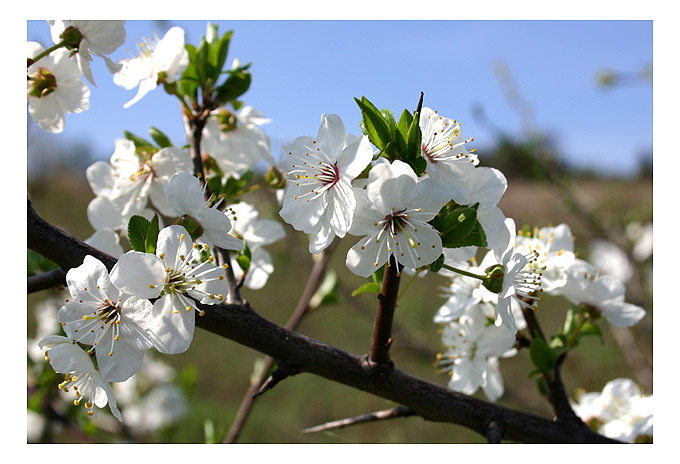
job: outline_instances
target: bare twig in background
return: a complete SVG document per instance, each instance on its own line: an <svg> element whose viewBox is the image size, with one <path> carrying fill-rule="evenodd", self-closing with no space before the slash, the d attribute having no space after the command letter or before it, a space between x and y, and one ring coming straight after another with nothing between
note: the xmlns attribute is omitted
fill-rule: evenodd
<svg viewBox="0 0 680 464"><path fill-rule="evenodd" d="M380 421L390 419L401 417L408 417L416 414L414 411L407 407L403 406L393 408L389 409L365 414L353 417L330 422L302 430L301 433L305 434L314 433L335 429L339 429L348 426L370 422Z"/></svg>
<svg viewBox="0 0 680 464"><path fill-rule="evenodd" d="M313 266L302 294L298 303L285 326L287 329L294 330L304 316L310 309L310 301L323 279L326 267L331 256L338 243L337 238L326 249ZM260 373L245 394L233 423L223 442L224 443L235 443L246 421L252 406L253 400L263 388L267 375L275 359L269 356L263 359L263 364L260 368Z"/></svg>

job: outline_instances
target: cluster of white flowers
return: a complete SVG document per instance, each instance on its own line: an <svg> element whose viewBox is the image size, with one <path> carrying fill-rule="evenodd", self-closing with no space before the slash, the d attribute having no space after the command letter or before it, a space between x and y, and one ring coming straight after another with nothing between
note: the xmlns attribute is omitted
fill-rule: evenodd
<svg viewBox="0 0 680 464"><path fill-rule="evenodd" d="M653 436L653 396L644 394L638 385L629 379L620 378L608 382L600 393L586 393L581 391L572 406L576 414L585 422L600 433L611 438L626 442L646 441Z"/></svg>
<svg viewBox="0 0 680 464"><path fill-rule="evenodd" d="M459 123L425 106L418 116L420 134L419 164L375 150L368 135L349 135L339 115L323 113L316 137L300 136L284 147L278 168L271 154L271 142L260 126L271 121L255 108L231 101L234 109L213 108L202 129L199 151L219 180L237 181L263 163L282 171L285 183L279 216L295 229L309 235L309 252L317 255L348 234L359 238L346 254L345 265L357 276L369 277L384 267L394 266L397 274L419 274L437 261L451 284L442 293L446 299L433 318L441 326L442 348L434 365L450 375L449 388L469 395L481 390L493 402L505 392L498 359L516 355L516 334L527 327L524 316L544 294L561 295L574 304L596 309L611 325L629 327L645 316L644 308L625 302L625 283L632 271L626 256L607 242L592 243L591 264L575 256L571 231L566 224L519 232L513 219L505 217L498 205L509 183L499 170L481 165L474 149L468 150ZM245 190L220 197L209 193L210 180L193 174L194 164L188 151L161 142L159 148L131 137L118 139L109 161L98 161L87 168L86 177L95 196L87 207L87 217L95 232L86 242L118 259L110 273L102 262L91 256L66 274L69 296L56 313L65 337L41 326L38 341L29 341L29 353L34 357L36 344L55 371L66 376L58 388L75 394L74 405L84 402L88 414L107 405L115 417L142 431L159 427L180 417L186 409L177 392L162 385L142 403L121 414L111 382L122 396L143 370L151 370L146 352L152 348L167 355L186 352L193 340L196 317L205 315L203 306L230 301L226 270L230 265L239 284L254 290L265 286L274 269L272 257L264 247L285 237L281 222L260 218L256 208L239 197ZM181 27L139 44L139 55L115 64L109 57L125 40L125 21L49 21L55 48L46 51L39 44L28 42L28 109L36 124L50 132L62 132L65 113L77 113L88 109L90 92L81 75L94 85L90 63L95 55L103 58L117 85L138 91L123 107L127 108L162 83L169 89L190 64ZM601 394L584 394L574 406L578 415L610 437L628 441L652 434L651 397L645 397L630 380L618 379L609 383ZM486 248L452 245L436 227L445 207L476 210L476 229L486 242ZM133 246L129 223L144 216L156 231L150 253ZM635 245L634 258L642 263L651 255L651 231L638 226L627 231ZM239 251L228 263L217 264L215 249Z"/></svg>
<svg viewBox="0 0 680 464"><path fill-rule="evenodd" d="M63 131L66 113L79 113L89 108L90 89L81 79L81 75L94 85L94 80L90 66L93 54L104 59L110 72L115 73L119 68L107 55L116 51L126 40L125 21L106 21L70 20L68 21L48 21L54 43L64 45L48 51L41 45L35 42L27 42L27 56L29 63L27 70L27 96L30 116L41 128L51 133L59 133Z"/></svg>

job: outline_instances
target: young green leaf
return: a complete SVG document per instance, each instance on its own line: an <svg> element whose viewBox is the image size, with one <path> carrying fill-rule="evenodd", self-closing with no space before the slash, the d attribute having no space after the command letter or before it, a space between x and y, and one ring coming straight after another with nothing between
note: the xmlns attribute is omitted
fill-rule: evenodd
<svg viewBox="0 0 680 464"><path fill-rule="evenodd" d="M250 72L233 70L234 71L228 71L229 77L216 90L216 96L219 102L225 104L236 99L245 93L250 87L252 77Z"/></svg>
<svg viewBox="0 0 680 464"><path fill-rule="evenodd" d="M419 115L420 114L416 113L413 118L409 127L407 135L407 158L405 158L409 160L416 159L420 159L421 148L422 144L422 134L420 129L419 120ZM426 167L426 162L424 158L422 158L423 162Z"/></svg>
<svg viewBox="0 0 680 464"><path fill-rule="evenodd" d="M392 139L392 133L382 113L366 98L362 96L361 100L354 98L360 108L362 113L362 120L364 129L369 138L369 141L382 151Z"/></svg>
<svg viewBox="0 0 680 464"><path fill-rule="evenodd" d="M157 241L159 232L159 218L157 214L154 214L154 216L150 223L145 235L145 253L155 254L156 250Z"/></svg>
<svg viewBox="0 0 680 464"><path fill-rule="evenodd" d="M548 347L543 339L537 336L532 342L530 346L530 357L533 363L539 371L546 372L553 368L555 364L555 359L553 356L553 351Z"/></svg>
<svg viewBox="0 0 680 464"><path fill-rule="evenodd" d="M146 252L146 235L151 223L143 216L135 215L130 218L128 225L128 238L131 248L135 251Z"/></svg>
<svg viewBox="0 0 680 464"><path fill-rule="evenodd" d="M359 287L350 294L354 297L362 293L369 292L378 294L381 290L381 285L375 282L369 282Z"/></svg>
<svg viewBox="0 0 680 464"><path fill-rule="evenodd" d="M129 140L133 141L136 148L156 148L151 142L132 133L124 129L123 133L125 138Z"/></svg>
<svg viewBox="0 0 680 464"><path fill-rule="evenodd" d="M152 126L149 131L150 135L152 138L160 148L172 147L173 146L168 137L162 132L157 128Z"/></svg>

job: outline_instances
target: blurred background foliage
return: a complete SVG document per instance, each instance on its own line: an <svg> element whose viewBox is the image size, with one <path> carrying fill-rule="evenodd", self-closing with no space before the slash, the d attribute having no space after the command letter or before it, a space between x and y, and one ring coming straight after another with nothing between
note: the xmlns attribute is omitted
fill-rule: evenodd
<svg viewBox="0 0 680 464"><path fill-rule="evenodd" d="M530 108L522 101L502 63L495 69L526 128L520 135L497 132L480 107L475 114L496 136L483 148L478 148L481 165L499 168L508 179L508 190L499 205L507 217L513 217L518 226L538 227L568 223L574 236L577 254L588 260L589 244L597 238L607 239L629 251L632 245L624 233L627 224L652 222L652 154L641 154L638 175L626 178L611 178L606 173L574 170L563 155L554 151L549 135L541 133L531 119ZM188 407L173 423L145 432L122 429L106 410L97 410L94 421L56 395L56 374L29 358L28 407L43 418L29 417L39 432L28 440L64 443L97 442L190 443L221 442L229 429L262 354L199 329L188 352L173 356L152 355L174 370L171 381L187 400ZM382 399L306 373L287 379L255 401L238 443L484 443L482 436L455 425L428 422L412 417L361 425L323 433L301 434L301 430L318 424L396 406ZM646 308L647 316L631 329L613 329L602 320L603 341L596 337L586 338L568 358L562 369L567 392L573 397L578 389L599 392L607 381L620 377L632 378L651 394L653 304L651 284L651 257L644 263L636 263L636 270L627 284L626 301ZM93 195L83 172L95 160L86 145L65 146L33 125L29 119L28 142L28 195L39 215L83 241L93 233L84 212ZM369 350L376 297L367 293L352 297L351 292L366 281L349 272L344 264L347 251L356 242L349 236L335 249L329 267L338 276L337 301L323 305L306 316L298 327L298 332L354 354L364 354ZM436 373L433 365L440 338L432 317L445 300L438 296L437 286L447 284L440 275L431 275L416 280L402 299L395 315L392 357L398 368L445 386L449 377ZM263 316L283 326L293 310L314 262L307 250L307 238L286 224L287 238L268 247L276 270L262 291L243 290L244 297ZM530 374L533 368L526 349L513 358L499 360L506 391L497 403L551 418L549 402L539 395ZM547 297L536 314L546 334L555 334L563 322L569 303L558 297ZM28 338L35 337L37 324L36 309L43 301L63 297L63 290L51 290L28 295ZM257 191L244 198L258 208L261 217L278 218L278 208L273 191ZM625 80L608 70L609 78L599 77L610 92Z"/></svg>

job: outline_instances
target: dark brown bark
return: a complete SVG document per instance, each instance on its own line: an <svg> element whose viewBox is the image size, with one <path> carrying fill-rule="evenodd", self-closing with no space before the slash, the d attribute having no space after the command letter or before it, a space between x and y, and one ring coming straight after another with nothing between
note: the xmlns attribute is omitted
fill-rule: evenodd
<svg viewBox="0 0 680 464"><path fill-rule="evenodd" d="M317 375L395 402L409 408L425 420L457 424L468 428L486 437L491 423L502 424L505 440L534 443L618 443L570 421L553 421L531 414L521 412L451 391L441 386L413 376L396 368L378 373L365 357L354 355L282 327L259 316L248 304L200 305L206 316L196 318L196 326L229 339L280 360L293 370ZM87 254L97 257L110 269L115 265L115 258L100 252L52 226L37 215L28 200L28 247L59 264L65 270L80 265Z"/></svg>

